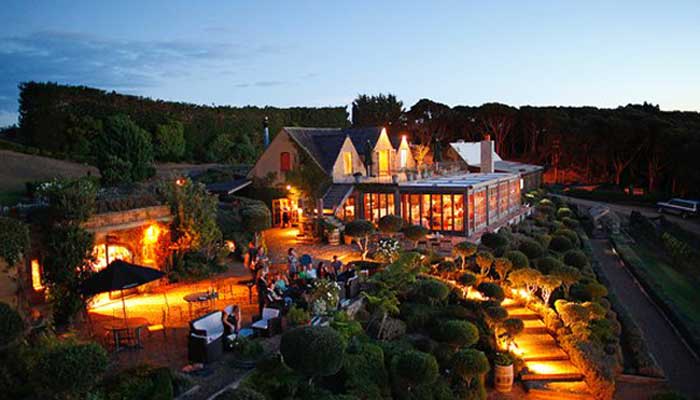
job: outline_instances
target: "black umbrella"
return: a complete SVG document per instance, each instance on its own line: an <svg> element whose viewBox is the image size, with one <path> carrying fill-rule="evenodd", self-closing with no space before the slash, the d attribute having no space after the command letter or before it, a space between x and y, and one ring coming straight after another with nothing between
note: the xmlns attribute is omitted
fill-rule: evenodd
<svg viewBox="0 0 700 400"><path fill-rule="evenodd" d="M158 270L134 264L121 260L114 260L106 268L98 272L83 282L81 286L82 293L86 295L92 295L100 293L115 291L121 291L122 302L125 322L126 322L126 309L123 290L133 288L159 279L166 274Z"/></svg>

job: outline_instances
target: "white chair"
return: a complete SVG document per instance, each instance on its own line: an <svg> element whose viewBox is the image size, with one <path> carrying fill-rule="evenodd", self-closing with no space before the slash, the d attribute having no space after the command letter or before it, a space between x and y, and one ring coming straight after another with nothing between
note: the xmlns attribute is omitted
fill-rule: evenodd
<svg viewBox="0 0 700 400"><path fill-rule="evenodd" d="M220 357L223 351L223 347L224 325L222 319L224 314L220 311L214 311L194 320L190 321L190 333L188 339L188 354L190 362L195 362L206 363L214 361Z"/></svg>
<svg viewBox="0 0 700 400"><path fill-rule="evenodd" d="M265 307L261 316L257 316L253 317L254 321L251 327L256 331L268 336L272 336L276 334L281 332L281 313L279 309Z"/></svg>

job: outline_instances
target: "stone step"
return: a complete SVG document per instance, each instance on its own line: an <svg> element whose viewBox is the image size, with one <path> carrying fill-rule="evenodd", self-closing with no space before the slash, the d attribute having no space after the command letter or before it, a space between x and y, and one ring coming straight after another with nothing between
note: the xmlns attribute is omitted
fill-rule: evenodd
<svg viewBox="0 0 700 400"><path fill-rule="evenodd" d="M529 320L523 320L524 326L523 333L547 333L548 331L543 321L539 319L533 319Z"/></svg>
<svg viewBox="0 0 700 400"><path fill-rule="evenodd" d="M567 354L562 349L557 346L547 345L540 345L536 344L522 344L518 345L518 349L522 354L523 361L545 361L568 360L569 358Z"/></svg>
<svg viewBox="0 0 700 400"><path fill-rule="evenodd" d="M519 318L523 320L539 319L538 315L532 311L524 307L515 307L511 308L506 308L508 312L510 318Z"/></svg>
<svg viewBox="0 0 700 400"><path fill-rule="evenodd" d="M526 361L524 366L528 369L521 377L523 381L539 380L558 381L572 381L581 380L583 376L577 367L575 367L569 360L561 360L557 361Z"/></svg>
<svg viewBox="0 0 700 400"><path fill-rule="evenodd" d="M559 346L552 335L548 333L522 333L517 335L515 339L516 344L519 346L522 344L528 344L551 345L557 347Z"/></svg>
<svg viewBox="0 0 700 400"><path fill-rule="evenodd" d="M539 399L543 400L548 399L580 400L592 398L588 385L582 381L558 382L560 381L527 381L524 385L529 394L528 398Z"/></svg>

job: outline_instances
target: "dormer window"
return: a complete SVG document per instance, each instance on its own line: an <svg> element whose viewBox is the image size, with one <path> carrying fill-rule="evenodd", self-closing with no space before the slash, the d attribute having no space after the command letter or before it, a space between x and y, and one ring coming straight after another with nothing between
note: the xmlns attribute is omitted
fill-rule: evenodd
<svg viewBox="0 0 700 400"><path fill-rule="evenodd" d="M344 174L347 175L352 175L353 173L353 166L352 153L348 151L344 152L343 153L343 160Z"/></svg>
<svg viewBox="0 0 700 400"><path fill-rule="evenodd" d="M404 148L399 149L399 154L400 168L404 169L407 168L408 154L408 149Z"/></svg>

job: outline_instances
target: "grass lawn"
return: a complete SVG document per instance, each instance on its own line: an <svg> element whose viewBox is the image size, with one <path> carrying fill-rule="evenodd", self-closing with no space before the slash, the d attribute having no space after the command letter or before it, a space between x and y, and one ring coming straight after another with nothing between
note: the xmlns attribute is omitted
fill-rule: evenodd
<svg viewBox="0 0 700 400"><path fill-rule="evenodd" d="M622 256L635 270L637 276L653 291L655 296L664 303L671 312L675 315L675 319L682 324L686 331L691 337L695 348L700 347L700 291L700 276L687 269L675 267L660 247L640 235L636 235L632 232L635 237L636 243L616 245Z"/></svg>

